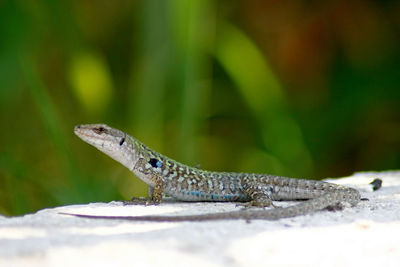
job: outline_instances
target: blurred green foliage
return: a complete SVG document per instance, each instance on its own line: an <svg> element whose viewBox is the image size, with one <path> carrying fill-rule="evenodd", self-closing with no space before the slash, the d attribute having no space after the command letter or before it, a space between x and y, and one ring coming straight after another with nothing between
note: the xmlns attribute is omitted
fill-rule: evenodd
<svg viewBox="0 0 400 267"><path fill-rule="evenodd" d="M122 166L78 139L72 132L75 124L103 122L126 131L156 150L185 163L212 170L259 172L317 179L351 174L355 171L395 169L400 165L400 57L399 21L400 5L397 1L255 1L200 0L186 1L171 0L123 1L6 1L0 1L0 213L8 215L22 214L50 206L97 201L119 200L146 194L146 186Z"/></svg>

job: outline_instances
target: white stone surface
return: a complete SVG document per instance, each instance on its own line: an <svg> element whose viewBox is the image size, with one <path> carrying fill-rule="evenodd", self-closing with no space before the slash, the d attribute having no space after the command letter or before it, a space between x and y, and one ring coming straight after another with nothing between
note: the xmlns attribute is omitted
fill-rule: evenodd
<svg viewBox="0 0 400 267"><path fill-rule="evenodd" d="M104 215L191 214L225 211L239 209L232 203L186 203L166 202L158 206L124 206L119 202L67 206L41 210L34 214L9 218L0 215L0 266L165 266L276 266L400 266L400 172L358 173L350 177L331 181L360 189L362 196L370 200L359 203L356 207L348 207L341 211L323 211L308 215L274 221L253 221L247 224L244 220L231 221L164 223L136 222L84 219L57 214L63 212ZM383 187L374 193L367 184L377 177L383 179Z"/></svg>

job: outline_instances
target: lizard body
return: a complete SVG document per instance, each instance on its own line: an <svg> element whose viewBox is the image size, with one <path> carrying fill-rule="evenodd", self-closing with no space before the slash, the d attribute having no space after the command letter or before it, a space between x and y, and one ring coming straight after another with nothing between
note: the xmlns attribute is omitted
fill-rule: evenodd
<svg viewBox="0 0 400 267"><path fill-rule="evenodd" d="M156 204L160 203L163 194L167 194L179 200L186 201L216 201L247 202L251 205L263 207L273 205L271 201L280 200L308 200L289 207L263 210L253 210L247 209L229 212L182 216L101 216L77 214L69 214L81 217L104 219L121 219L139 221L197 221L227 219L267 219L271 220L296 216L309 213L345 202L355 206L360 200L360 195L358 191L352 188L326 182L291 178L262 174L223 172L208 171L182 164L163 155L147 147L143 143L123 132L103 124L92 124L75 126L75 133L83 140L100 150L125 166L153 189L151 199Z"/></svg>

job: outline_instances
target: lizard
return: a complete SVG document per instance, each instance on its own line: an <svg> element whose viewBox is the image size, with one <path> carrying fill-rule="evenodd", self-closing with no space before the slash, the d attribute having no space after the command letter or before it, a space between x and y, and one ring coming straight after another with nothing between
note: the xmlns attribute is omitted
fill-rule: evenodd
<svg viewBox="0 0 400 267"><path fill-rule="evenodd" d="M245 202L245 207L254 206L263 207L272 206L272 209L251 209L247 208L235 211L194 215L167 216L161 215L135 216L109 216L62 213L79 217L98 219L115 219L137 221L157 221L161 222L184 221L198 221L242 219L249 221L257 219L274 220L308 214L327 208L334 207L347 203L354 207L361 199L360 192L356 189L328 182L284 177L265 174L225 172L218 172L205 170L180 163L149 148L138 140L122 131L102 124L75 125L74 132L79 138L103 152L126 167L151 188L150 204L157 204L161 202L163 193L182 201L214 201ZM272 202L281 200L304 200L299 203L288 207L276 207Z"/></svg>

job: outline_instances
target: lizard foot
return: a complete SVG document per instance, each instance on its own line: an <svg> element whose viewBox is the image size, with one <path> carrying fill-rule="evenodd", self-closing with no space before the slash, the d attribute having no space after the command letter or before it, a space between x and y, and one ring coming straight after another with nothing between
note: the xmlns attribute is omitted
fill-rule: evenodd
<svg viewBox="0 0 400 267"><path fill-rule="evenodd" d="M334 212L338 211L342 211L345 207L346 206L342 203L336 203L338 204L328 206L326 209L329 211Z"/></svg>
<svg viewBox="0 0 400 267"><path fill-rule="evenodd" d="M251 207L263 207L261 208L270 207L279 208L279 206L276 206L272 201L268 199L268 200L263 199L263 201L257 200L256 199L248 202L243 203L239 203L235 205L238 207L239 206L244 208L242 209L247 209Z"/></svg>
<svg viewBox="0 0 400 267"><path fill-rule="evenodd" d="M130 200L126 200L121 202L125 205L123 206L134 205L141 205L145 206L159 204L157 203L156 203L152 200L148 198L140 197L134 197Z"/></svg>

